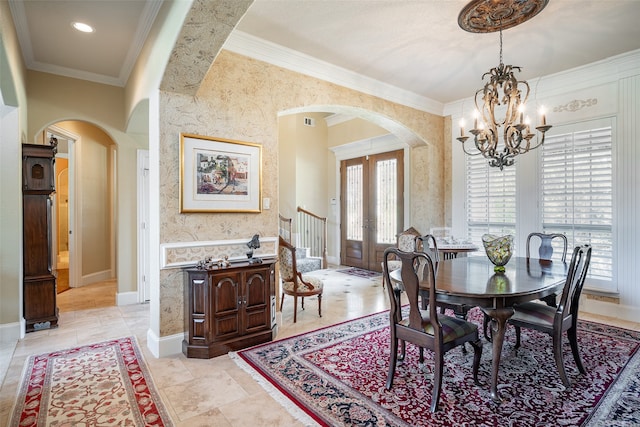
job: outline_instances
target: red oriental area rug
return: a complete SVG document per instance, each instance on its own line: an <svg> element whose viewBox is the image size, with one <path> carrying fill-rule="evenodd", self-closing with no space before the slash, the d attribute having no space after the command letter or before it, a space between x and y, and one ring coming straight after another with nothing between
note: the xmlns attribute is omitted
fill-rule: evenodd
<svg viewBox="0 0 640 427"><path fill-rule="evenodd" d="M57 426L146 426L167 427L173 425L158 395L134 338L128 337L30 357L27 361L10 426L14 427Z"/></svg>
<svg viewBox="0 0 640 427"><path fill-rule="evenodd" d="M489 387L491 366L491 344L485 342L479 376L482 386L473 384L471 369L473 352L454 349L445 355L445 371L438 412L431 414L429 409L432 390L432 352L425 351L425 364L419 367L417 347L407 344L407 359L397 367L393 387L389 392L385 387L389 358L388 311L229 354L239 365L249 372L302 422L326 426L640 426L640 407L638 399L640 388L640 333L595 323L579 321L578 339L586 375L580 374L575 365L567 341L565 347L565 364L572 386L569 390L563 386L555 367L550 336L522 329L522 346L517 352L513 349L514 335L513 328L509 328L502 354L499 390L504 401L500 406L491 402ZM470 320L480 323L482 314L476 308L469 313Z"/></svg>

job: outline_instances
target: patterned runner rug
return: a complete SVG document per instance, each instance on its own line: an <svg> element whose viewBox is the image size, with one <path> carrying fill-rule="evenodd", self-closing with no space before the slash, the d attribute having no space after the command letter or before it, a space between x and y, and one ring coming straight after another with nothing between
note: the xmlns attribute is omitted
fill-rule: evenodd
<svg viewBox="0 0 640 427"><path fill-rule="evenodd" d="M367 278L377 277L382 275L382 273L363 269L352 267L346 269L336 270L336 271L341 273L360 277Z"/></svg>
<svg viewBox="0 0 640 427"><path fill-rule="evenodd" d="M165 427L173 425L153 384L134 337L128 337L46 354L29 357L26 363L21 386L17 398L10 427L36 426L150 426Z"/></svg>
<svg viewBox="0 0 640 427"><path fill-rule="evenodd" d="M565 390L555 367L550 336L522 329L522 346L516 353L513 347L515 335L511 326L505 340L500 369L500 392L504 402L498 406L491 402L489 388L491 365L491 344L485 342L479 376L481 387L474 385L471 372L472 350L465 354L458 348L445 354L445 371L438 412L431 414L429 408L432 390L432 352L426 350L424 367L419 367L417 347L407 344L407 359L397 366L393 389L388 392L385 387L389 358L388 311L230 354L235 361L252 375L298 418L309 425L336 426L623 426L640 425L640 407L638 398L640 389L640 333L595 323L580 321L578 335L585 375L579 374L565 338L565 364L572 387ZM469 314L471 320L480 323L481 313L475 308Z"/></svg>

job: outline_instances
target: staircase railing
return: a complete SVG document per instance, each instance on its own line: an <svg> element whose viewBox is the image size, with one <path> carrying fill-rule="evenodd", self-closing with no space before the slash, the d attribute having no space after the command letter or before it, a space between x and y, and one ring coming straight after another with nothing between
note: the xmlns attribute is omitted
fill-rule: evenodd
<svg viewBox="0 0 640 427"><path fill-rule="evenodd" d="M298 246L310 248L310 256L322 258L322 268L327 268L327 218L319 216L298 206L297 211L299 241Z"/></svg>

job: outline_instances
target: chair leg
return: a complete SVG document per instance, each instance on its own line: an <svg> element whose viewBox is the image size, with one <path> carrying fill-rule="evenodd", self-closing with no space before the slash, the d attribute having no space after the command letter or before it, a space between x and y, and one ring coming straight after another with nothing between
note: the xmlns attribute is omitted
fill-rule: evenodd
<svg viewBox="0 0 640 427"><path fill-rule="evenodd" d="M294 295L294 318L293 323L296 323L297 319L297 301L298 297Z"/></svg>
<svg viewBox="0 0 640 427"><path fill-rule="evenodd" d="M301 307L303 311L304 309L304 297L302 297L301 300Z"/></svg>
<svg viewBox="0 0 640 427"><path fill-rule="evenodd" d="M562 333L560 332L553 335L553 351L557 369L560 376L565 387L568 388L570 387L570 383L567 377L566 372L564 366L562 350Z"/></svg>
<svg viewBox="0 0 640 427"><path fill-rule="evenodd" d="M557 296L556 294L552 294L540 299L541 301L545 302L548 306L556 308L557 307L557 303L556 300Z"/></svg>
<svg viewBox="0 0 640 427"><path fill-rule="evenodd" d="M419 363L422 364L424 363L424 349L423 347L419 347Z"/></svg>
<svg viewBox="0 0 640 427"><path fill-rule="evenodd" d="M403 361L404 361L406 352L406 343L403 339L400 343L400 352L401 352L400 356L398 360Z"/></svg>
<svg viewBox="0 0 640 427"><path fill-rule="evenodd" d="M322 296L320 293L318 296L318 309L319 317L322 317L321 310Z"/></svg>
<svg viewBox="0 0 640 427"><path fill-rule="evenodd" d="M520 347L521 341L521 329L519 326L515 326L516 338L515 349L517 349Z"/></svg>
<svg viewBox="0 0 640 427"><path fill-rule="evenodd" d="M283 291L281 298L280 312L281 310L282 312L284 297L285 295Z"/></svg>
<svg viewBox="0 0 640 427"><path fill-rule="evenodd" d="M477 341L471 342L471 344L474 350L473 371L473 377L475 385L480 385L478 378L478 374L482 353L482 342L479 338Z"/></svg>
<svg viewBox="0 0 640 427"><path fill-rule="evenodd" d="M577 340L577 330L574 326L573 328L568 329L567 334L571 347L573 356L576 364L581 374L585 374L586 372L581 361Z"/></svg>
<svg viewBox="0 0 640 427"><path fill-rule="evenodd" d="M492 340L492 338L490 335L490 331L491 329L489 325L491 321L491 317L486 314L484 314L483 327L483 331L485 339L489 342L493 341Z"/></svg>
<svg viewBox="0 0 640 427"><path fill-rule="evenodd" d="M388 379L387 377L386 389L389 390L392 388L397 358L398 345L398 341L395 336L395 333L392 325L391 332L390 349Z"/></svg>
<svg viewBox="0 0 640 427"><path fill-rule="evenodd" d="M434 355L434 380L432 397L431 408L430 407L432 413L436 412L439 400L441 390L442 382L444 360L444 356L441 352L437 352Z"/></svg>

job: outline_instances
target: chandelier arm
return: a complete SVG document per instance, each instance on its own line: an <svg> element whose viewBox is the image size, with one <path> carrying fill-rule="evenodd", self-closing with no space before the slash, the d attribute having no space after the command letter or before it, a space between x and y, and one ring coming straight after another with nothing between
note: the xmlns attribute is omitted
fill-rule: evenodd
<svg viewBox="0 0 640 427"><path fill-rule="evenodd" d="M517 155L526 153L544 144L545 134L551 127L547 125L543 113L541 126L534 127L539 133L531 132L528 116L524 121L524 105L528 100L531 88L527 81L517 79L514 73L523 71L519 66L505 65L503 61L503 30L528 20L546 6L549 0L501 0L497 1L473 0L460 13L458 23L463 29L473 32L488 32L499 31L499 65L482 74L483 88L475 92L476 117L473 128L469 131L472 135L477 153L470 153L464 144L469 137L465 136L461 124L461 136L457 139L462 142L464 152L468 155L482 154L488 161L491 167L503 168L514 164ZM514 16L503 13L507 10L519 12ZM531 142L535 135L536 140Z"/></svg>

